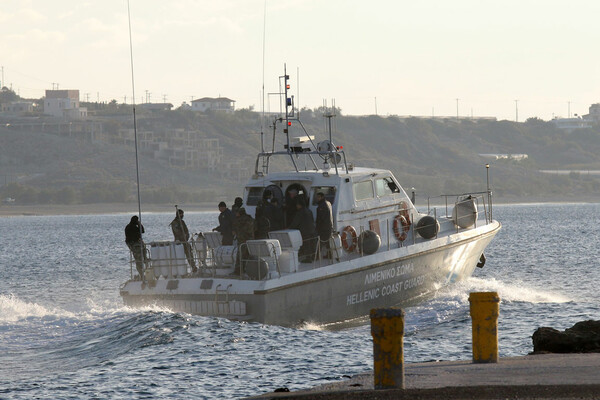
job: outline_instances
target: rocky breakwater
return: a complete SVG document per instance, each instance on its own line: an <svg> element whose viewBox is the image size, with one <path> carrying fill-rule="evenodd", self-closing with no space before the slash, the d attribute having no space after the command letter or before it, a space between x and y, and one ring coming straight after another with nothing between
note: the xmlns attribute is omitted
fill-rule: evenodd
<svg viewBox="0 0 600 400"><path fill-rule="evenodd" d="M589 320L576 323L573 327L569 328L564 331L560 331L549 327L541 327L536 330L532 336L534 349L533 354L548 353L600 353L600 321Z"/></svg>

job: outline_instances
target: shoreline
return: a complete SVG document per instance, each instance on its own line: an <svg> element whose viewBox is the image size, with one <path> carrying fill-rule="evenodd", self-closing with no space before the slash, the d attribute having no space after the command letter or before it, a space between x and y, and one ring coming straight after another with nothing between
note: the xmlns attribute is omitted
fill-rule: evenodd
<svg viewBox="0 0 600 400"><path fill-rule="evenodd" d="M31 216L88 215L115 214L138 214L137 204L127 203L95 203L91 204L60 205L62 204L28 205L0 204L0 217ZM513 205L542 204L567 204L582 203L587 204L598 203L598 199L586 198L558 199L552 200L536 198L515 198L513 199L500 199L494 202L494 206ZM178 206L188 212L218 212L217 202L212 203L205 203L183 204ZM142 208L142 213L151 213L174 212L174 204L144 204ZM422 200L417 202L417 207L421 207L426 206L426 202ZM441 204L432 204L432 206L439 207L444 206Z"/></svg>
<svg viewBox="0 0 600 400"><path fill-rule="evenodd" d="M138 213L137 204L125 203L98 203L94 204L59 205L57 204L45 205L8 205L4 204L0 205L0 217L35 216L85 215L118 214L130 214L135 215ZM196 204L183 204L178 206L188 212L202 212L211 211L218 212L217 203L200 203ZM143 206L142 211L144 213L174 212L174 204L148 204Z"/></svg>

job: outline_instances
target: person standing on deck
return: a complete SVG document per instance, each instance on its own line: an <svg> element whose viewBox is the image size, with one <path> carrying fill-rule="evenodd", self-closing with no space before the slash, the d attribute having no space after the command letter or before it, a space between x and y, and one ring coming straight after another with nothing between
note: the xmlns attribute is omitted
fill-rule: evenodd
<svg viewBox="0 0 600 400"><path fill-rule="evenodd" d="M299 250L298 257L299 255L299 261L303 263L309 263L314 261L314 258L318 237L316 233L314 218L311 210L306 207L306 204L303 198L297 198L296 205L297 211L293 220L289 227L291 229L298 229L300 232L302 237L303 243Z"/></svg>
<svg viewBox="0 0 600 400"><path fill-rule="evenodd" d="M247 246L245 245L246 241L254 239L254 220L251 216L247 214L244 207L240 207L237 213L237 217L234 222L234 230L237 240L238 250L236 258L235 268L233 274L239 275L241 271L240 267L242 263L242 260L247 260L249 257L249 252Z"/></svg>
<svg viewBox="0 0 600 400"><path fill-rule="evenodd" d="M316 193L317 199L316 222L316 229L319 236L321 249L325 248L324 258L331 258L330 244L330 240L333 230L333 226L332 207L330 202L326 200L324 193L320 192Z"/></svg>
<svg viewBox="0 0 600 400"><path fill-rule="evenodd" d="M222 245L227 246L233 245L233 229L234 215L231 210L228 209L225 202L221 201L218 206L220 213L218 218L219 222L219 226L212 230L222 233Z"/></svg>
<svg viewBox="0 0 600 400"><path fill-rule="evenodd" d="M284 229L284 221L283 212L276 197L273 197L270 202L266 208L265 212L269 220L270 226L269 231L274 231Z"/></svg>
<svg viewBox="0 0 600 400"><path fill-rule="evenodd" d="M192 269L192 273L197 271L192 253L191 246L188 242L190 236L188 228L186 224L183 220L184 215L184 211L182 209L178 209L175 216L174 220L170 224L174 237L175 241L181 242L183 245L184 251L189 264Z"/></svg>
<svg viewBox="0 0 600 400"><path fill-rule="evenodd" d="M138 216L132 216L129 224L125 228L125 241L128 247L132 253L136 263L136 268L141 280L144 280L143 267L144 267L143 252L143 247L142 238L141 234L145 232L143 225L140 224Z"/></svg>
<svg viewBox="0 0 600 400"><path fill-rule="evenodd" d="M234 218L235 220L239 208L243 206L243 200L241 197L237 197L234 199L234 203L232 206L231 211Z"/></svg>

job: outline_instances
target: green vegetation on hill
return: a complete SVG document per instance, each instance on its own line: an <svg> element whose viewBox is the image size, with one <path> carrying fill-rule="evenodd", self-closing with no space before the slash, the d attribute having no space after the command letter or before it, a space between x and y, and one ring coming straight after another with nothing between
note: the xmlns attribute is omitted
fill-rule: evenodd
<svg viewBox="0 0 600 400"><path fill-rule="evenodd" d="M533 118L524 123L483 120L447 120L368 116L338 116L334 121L333 143L343 146L348 160L355 165L390 169L408 191L414 186L420 198L446 193L484 190L486 178L485 162L491 163L490 175L494 192L500 200L523 199L556 201L594 198L600 193L600 179L594 175L574 173L563 175L540 174L539 169L578 170L600 170L600 128L584 129L568 132L557 129L553 123ZM0 132L0 196L15 198L20 203L59 203L64 204L131 201L135 199L135 156L133 147L38 132L24 131L1 127ZM179 110L139 114L138 129L157 132L173 129L193 130L208 138L217 138L224 149L224 161L243 160L248 170L253 170L255 157L260 148L260 113L240 109L233 114L201 113ZM192 170L169 166L163 161L140 156L142 200L151 203L215 201L241 194L241 183L224 178L220 171ZM132 124L125 106L110 103L96 110L101 114L105 132L114 135L122 128L131 128ZM304 127L320 141L327 138L324 119L321 112L304 111L301 116ZM526 160L491 160L480 157L482 153L527 154ZM267 121L264 125L266 147L270 150L271 130ZM297 122L292 124L291 137L304 135ZM280 146L284 140L280 132L276 141Z"/></svg>

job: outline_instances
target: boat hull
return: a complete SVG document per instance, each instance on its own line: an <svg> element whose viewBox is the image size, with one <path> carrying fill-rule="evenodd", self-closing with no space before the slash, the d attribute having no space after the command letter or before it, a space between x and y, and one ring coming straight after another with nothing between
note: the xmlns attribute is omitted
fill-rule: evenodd
<svg viewBox="0 0 600 400"><path fill-rule="evenodd" d="M141 282L127 282L120 291L126 305L135 306L156 304L175 311L286 326L294 326L304 323L328 324L348 322L368 315L372 308L389 307L408 307L426 298L442 287L471 276L484 250L501 227L497 221L483 227L418 244L393 249L335 264L260 282L229 279L210 279L210 289L207 278L190 278L158 283L152 288L142 288ZM204 285L205 290L193 290Z"/></svg>

